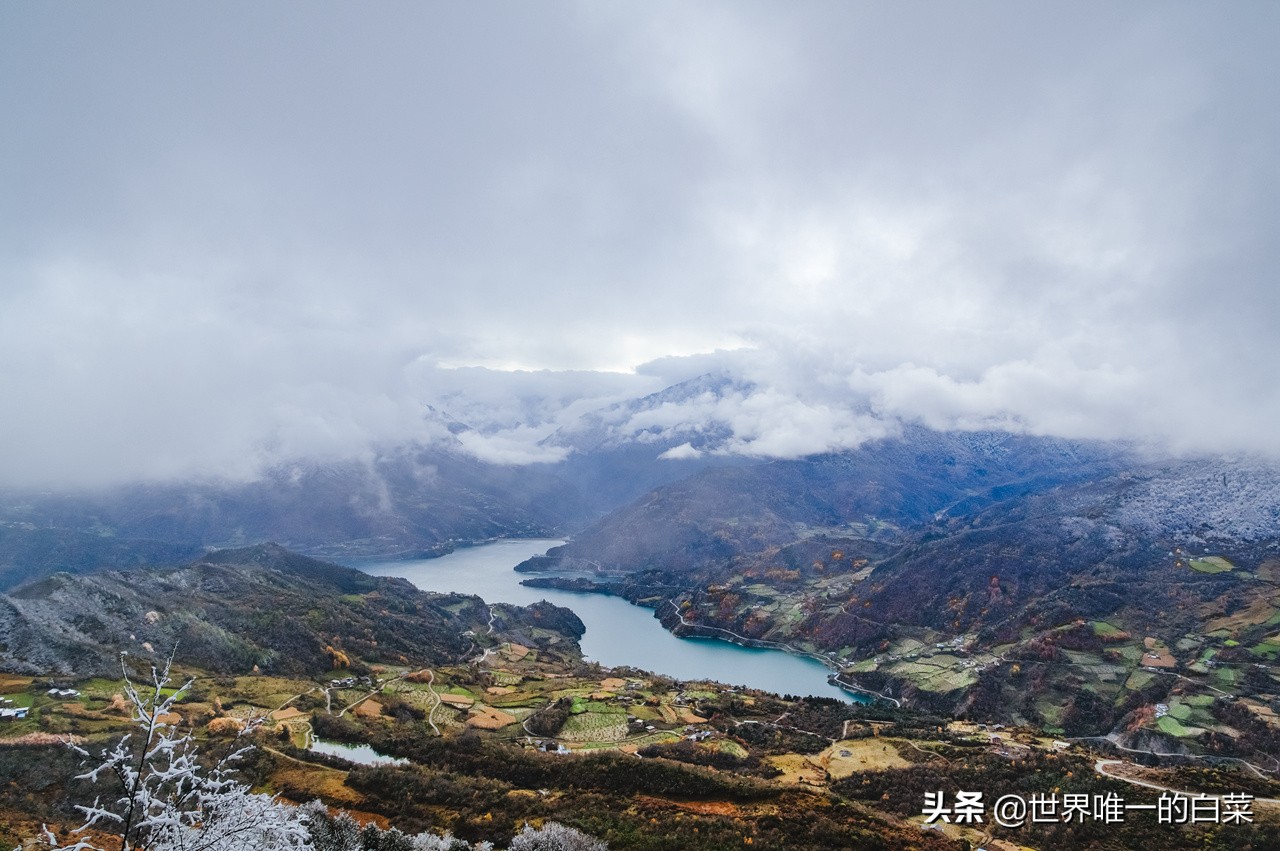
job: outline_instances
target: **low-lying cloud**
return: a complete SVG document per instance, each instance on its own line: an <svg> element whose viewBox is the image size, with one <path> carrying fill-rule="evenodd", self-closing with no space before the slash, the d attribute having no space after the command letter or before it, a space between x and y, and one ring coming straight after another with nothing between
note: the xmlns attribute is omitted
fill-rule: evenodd
<svg viewBox="0 0 1280 851"><path fill-rule="evenodd" d="M736 389L647 408L618 432L666 428L715 437L717 451L779 458L853 446L915 421L939 428L1003 428L1076 437L1126 437L1185 451L1277 451L1280 294L1274 224L1280 211L1277 8L1085 4L1070 14L1027 4L847 6L700 2L627 7L583 5L360 9L225 3L215 21L188 7L11 5L0 10L0 100L8 125L0 152L0 388L0 484L45 487L204 475L244 478L291 457L359 457L378 445L448 441L497 464L552 462L562 453L548 437L587 413L710 371L731 376Z"/></svg>

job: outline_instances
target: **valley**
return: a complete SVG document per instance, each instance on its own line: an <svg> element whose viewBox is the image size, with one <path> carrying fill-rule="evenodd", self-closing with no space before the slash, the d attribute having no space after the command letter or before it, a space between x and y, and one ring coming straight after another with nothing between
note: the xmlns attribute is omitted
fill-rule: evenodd
<svg viewBox="0 0 1280 851"><path fill-rule="evenodd" d="M468 539L469 518L434 530L435 558L332 539L318 548L342 554L346 567L269 544L216 549L181 536L149 542L75 524L42 532L29 502L0 549L14 586L0 600L5 719L0 720L0 839L17 842L40 820L72 827L79 786L59 736L95 744L123 731L121 660L135 680L168 655L193 684L170 718L213 752L257 718L247 778L298 805L316 799L365 823L507 844L525 823L565 823L618 849L782 847L985 848L1268 848L1280 843L1280 566L1274 469L1235 461L1139 459L1123 447L1003 435L918 433L840 454L794 461L703 465L591 520L581 513L565 538ZM926 817L927 795L982 791L988 801L1046 794L1123 802L1134 811L1118 821L1043 819L1015 825ZM1177 792L1221 807L1245 794L1253 822L1167 824L1148 816ZM305 486L283 516L305 508ZM585 493L586 481L568 478L560 486ZM386 522L404 522L393 498Z"/></svg>
<svg viewBox="0 0 1280 851"><path fill-rule="evenodd" d="M719 849L759 843L766 847L821 848L872 841L884 848L959 848L968 843L1010 843L1011 847L1082 847L1078 829L1041 823L1020 828L947 824L923 830L923 789L980 787L991 797L1050 786L1075 794L1113 793L1136 805L1156 799L1155 788L1255 794L1252 825L1160 827L1135 815L1105 831L1110 841L1136 844L1155 835L1169 848L1242 847L1278 836L1277 784L1220 769L1142 769L1120 759L1099 760L1089 747L1044 737L1031 729L995 728L921 713L819 699L797 701L708 682L682 682L640 671L563 665L526 646L503 642L466 665L334 669L316 677L214 675L186 668L194 683L167 722L191 729L210 751L255 717L264 722L247 773L266 788L299 803L317 798L367 821L505 842L524 820L556 819L608 840L611 847L662 848L677 843ZM0 827L13 842L37 820L68 818L68 760L60 738L89 743L126 726L118 677L56 682L75 692L49 696L46 679L10 676L0 683L7 701L28 707L26 718L7 722L0 760L10 790L0 811ZM368 764L310 751L315 736L330 742L361 744L387 759Z"/></svg>

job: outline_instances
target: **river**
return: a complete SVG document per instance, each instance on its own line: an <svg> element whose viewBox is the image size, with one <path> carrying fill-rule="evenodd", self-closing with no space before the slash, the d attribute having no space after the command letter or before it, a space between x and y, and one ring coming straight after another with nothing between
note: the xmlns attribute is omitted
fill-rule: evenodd
<svg viewBox="0 0 1280 851"><path fill-rule="evenodd" d="M614 596L525 587L519 581L536 574L515 573L514 566L565 541L549 539L506 539L458 550L441 558L384 562L359 564L359 568L374 575L404 577L422 590L474 594L491 603L501 602L522 605L544 600L572 609L587 627L580 644L586 657L605 666L632 666L684 680L709 679L786 694L825 696L852 702L860 698L826 682L830 670L816 660L776 650L744 647L718 639L678 638L664 629L651 609L640 607Z"/></svg>

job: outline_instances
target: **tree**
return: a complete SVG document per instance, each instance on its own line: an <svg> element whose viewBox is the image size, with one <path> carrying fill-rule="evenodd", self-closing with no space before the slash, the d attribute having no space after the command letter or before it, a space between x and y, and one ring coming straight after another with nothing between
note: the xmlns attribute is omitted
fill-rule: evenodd
<svg viewBox="0 0 1280 851"><path fill-rule="evenodd" d="M416 835L406 834L393 827L384 831L373 824L362 826L346 813L331 814L319 800L302 805L300 809L306 818L315 851L493 851L493 846L486 842L474 846L447 833L443 835L424 833Z"/></svg>
<svg viewBox="0 0 1280 851"><path fill-rule="evenodd" d="M174 704L193 685L191 680L166 695L171 679L172 657L161 672L152 667L152 686L140 692L125 672L125 696L132 707L137 733L130 733L99 754L100 764L76 778L118 784L117 796L104 803L100 796L91 806L77 805L87 820L75 832L83 836L72 845L58 846L54 835L46 829L43 841L56 851L222 851L310 851L312 847L306 823L297 810L272 796L251 793L249 785L234 778L233 766L252 746L245 746L231 752L208 769L201 765L191 734L180 734L172 721ZM116 836L106 849L85 837L90 831ZM84 758L93 758L87 750L73 746Z"/></svg>
<svg viewBox="0 0 1280 851"><path fill-rule="evenodd" d="M87 820L74 832L82 836L71 845L61 845L47 828L39 841L47 851L378 851L494 851L488 841L474 845L445 833L408 835L394 828L383 830L373 825L359 826L347 813L332 814L318 801L296 808L271 796L252 793L248 784L235 779L233 766L253 745L241 746L208 768L202 764L190 733L181 735L173 721L175 703L192 687L191 679L169 694L172 656L162 671L151 668L152 686L140 692L124 670L126 703L132 707L136 730L98 754L99 765L76 778L95 782L114 782L119 790L104 804L100 796L91 806L77 805ZM548 821L541 829L526 828L511 842L510 851L607 851L607 845L572 828ZM94 758L85 748L71 746L86 759ZM113 838L104 845L96 844L101 833Z"/></svg>
<svg viewBox="0 0 1280 851"><path fill-rule="evenodd" d="M607 845L591 836L568 826L555 822L547 822L538 830L526 824L521 832L514 837L509 847L509 851L607 851Z"/></svg>

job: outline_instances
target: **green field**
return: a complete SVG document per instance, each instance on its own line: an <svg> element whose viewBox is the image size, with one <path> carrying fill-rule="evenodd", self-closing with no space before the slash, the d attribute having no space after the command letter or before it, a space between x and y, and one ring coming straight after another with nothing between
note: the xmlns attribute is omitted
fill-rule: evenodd
<svg viewBox="0 0 1280 851"><path fill-rule="evenodd" d="M1126 682L1125 687L1132 690L1139 690L1143 688L1155 678L1155 675L1146 671L1135 671L1130 676Z"/></svg>
<svg viewBox="0 0 1280 851"><path fill-rule="evenodd" d="M1270 660L1274 660L1280 653L1280 640L1273 637L1250 648L1249 651L1256 656L1264 657Z"/></svg>
<svg viewBox="0 0 1280 851"><path fill-rule="evenodd" d="M584 712L569 717L559 732L558 738L572 742L605 742L616 741L626 738L627 726L625 714Z"/></svg>
<svg viewBox="0 0 1280 851"><path fill-rule="evenodd" d="M1182 737L1186 737L1194 735L1196 731L1186 728L1176 719L1169 715L1167 715L1158 719L1157 726L1161 731L1173 736Z"/></svg>
<svg viewBox="0 0 1280 851"><path fill-rule="evenodd" d="M1210 574L1214 574L1232 571L1235 566L1228 560L1220 556L1208 556L1201 559L1193 559L1189 561L1189 565L1192 569L1202 573Z"/></svg>

